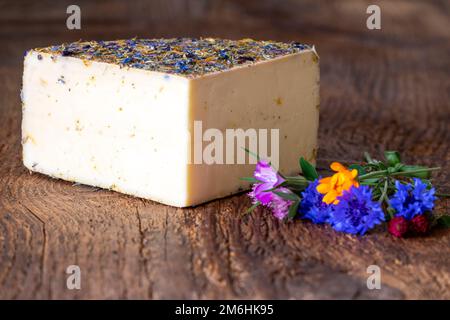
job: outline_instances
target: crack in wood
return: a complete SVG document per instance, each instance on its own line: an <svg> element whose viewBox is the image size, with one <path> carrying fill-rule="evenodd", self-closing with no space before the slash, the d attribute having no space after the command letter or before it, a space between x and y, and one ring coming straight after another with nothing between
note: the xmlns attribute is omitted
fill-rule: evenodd
<svg viewBox="0 0 450 320"><path fill-rule="evenodd" d="M40 280L39 289L43 287L44 285L45 274L46 268L46 263L47 241L47 237L46 224L44 220L37 214L26 205L22 203L22 205L33 217L39 221L42 226L42 231L43 241L41 253L40 267L41 273ZM49 285L49 294L51 293L51 289Z"/></svg>
<svg viewBox="0 0 450 320"><path fill-rule="evenodd" d="M152 290L153 285L151 277L149 273L149 266L147 257L144 255L145 241L145 235L143 230L141 217L139 209L139 208L136 204L135 210L136 216L138 223L138 229L140 238L139 245L139 251L140 259L143 261L144 273L149 282L149 286L147 290L149 300L150 299L152 299L153 295L153 288ZM139 269L141 269L141 265L139 265Z"/></svg>

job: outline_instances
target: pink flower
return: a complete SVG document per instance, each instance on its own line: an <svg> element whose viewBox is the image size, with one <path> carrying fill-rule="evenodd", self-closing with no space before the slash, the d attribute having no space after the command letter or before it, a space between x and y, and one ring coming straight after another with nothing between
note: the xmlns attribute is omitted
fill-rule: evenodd
<svg viewBox="0 0 450 320"><path fill-rule="evenodd" d="M249 195L253 200L254 203L260 203L270 208L274 216L279 219L283 219L288 215L289 209L293 202L282 197L268 190L276 188L276 192L291 193L289 189L282 187L277 188L281 183L285 181L270 165L270 164L263 160L260 160L257 164L253 177L259 181L253 185L252 190Z"/></svg>
<svg viewBox="0 0 450 320"><path fill-rule="evenodd" d="M255 203L259 202L264 205L269 205L272 201L276 195L271 192L266 192L266 191L274 188L280 184L285 181L266 161L260 160L257 164L254 173L254 178L260 181L253 185L252 190L249 195Z"/></svg>
<svg viewBox="0 0 450 320"><path fill-rule="evenodd" d="M290 206L292 205L293 201L288 200L281 197L275 194L271 194L273 195L272 202L270 203L270 207L272 210L273 215L280 220L284 218L288 215ZM292 193L287 189L282 187L277 190L279 192L288 193Z"/></svg>

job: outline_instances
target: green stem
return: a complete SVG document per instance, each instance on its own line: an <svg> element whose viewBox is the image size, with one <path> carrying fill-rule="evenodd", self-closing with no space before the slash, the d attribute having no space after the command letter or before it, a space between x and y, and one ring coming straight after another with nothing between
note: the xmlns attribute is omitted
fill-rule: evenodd
<svg viewBox="0 0 450 320"><path fill-rule="evenodd" d="M285 181L288 183L302 185L309 185L309 181L305 178L301 176L297 176L299 177L285 177Z"/></svg>
<svg viewBox="0 0 450 320"><path fill-rule="evenodd" d="M381 170L379 171L375 171L362 175L357 178L360 180L362 180L370 178L377 177L379 175L383 176L389 171L385 170Z"/></svg>
<svg viewBox="0 0 450 320"><path fill-rule="evenodd" d="M365 179L372 178L380 176L380 177L385 176L397 176L413 174L417 173L421 173L440 170L442 168L438 167L437 167L432 168L420 169L408 171L401 171L390 173L389 174L388 170L383 170L375 171L359 176L359 180L363 180Z"/></svg>
<svg viewBox="0 0 450 320"><path fill-rule="evenodd" d="M434 194L439 197L450 197L450 194L438 193Z"/></svg>
<svg viewBox="0 0 450 320"><path fill-rule="evenodd" d="M391 204L387 201L388 206L386 210L391 220L394 216L394 211L390 205Z"/></svg>
<svg viewBox="0 0 450 320"><path fill-rule="evenodd" d="M258 201L245 211L243 214L244 215L251 213L255 208L256 210L256 206L257 208L261 203Z"/></svg>
<svg viewBox="0 0 450 320"><path fill-rule="evenodd" d="M367 162L368 163L372 163L373 161L373 160L368 152L364 152L364 156Z"/></svg>
<svg viewBox="0 0 450 320"><path fill-rule="evenodd" d="M435 171L441 170L441 167L434 167L432 168L420 169L408 171L402 171L391 173L390 176L404 175L407 174L422 173L426 172Z"/></svg>
<svg viewBox="0 0 450 320"><path fill-rule="evenodd" d="M384 183L384 185L381 196L380 195L379 203L381 204L387 196L388 184L388 179L386 179Z"/></svg>
<svg viewBox="0 0 450 320"><path fill-rule="evenodd" d="M305 177L301 176L288 176L284 177L287 179L298 180L303 180L307 181L307 179Z"/></svg>

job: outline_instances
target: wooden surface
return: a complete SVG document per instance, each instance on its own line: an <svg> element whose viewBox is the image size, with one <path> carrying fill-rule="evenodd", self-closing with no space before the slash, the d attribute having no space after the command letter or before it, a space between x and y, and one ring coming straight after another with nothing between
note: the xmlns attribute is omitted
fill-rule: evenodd
<svg viewBox="0 0 450 320"><path fill-rule="evenodd" d="M140 299L193 298L335 298L450 299L450 230L436 230L428 237L401 240L394 239L385 232L376 232L361 238L336 233L332 229L303 222L280 223L263 210L258 210L243 219L240 214L251 202L242 194L188 209L178 209L112 192L74 185L38 174L31 174L22 166L20 136L21 109L19 100L23 51L28 48L81 38L112 39L121 37L202 36L270 38L280 40L297 40L316 44L321 58L321 102L319 166L323 168L330 160L357 161L364 149L378 156L385 149L398 149L410 163L442 166L442 172L436 175L435 184L441 192L450 192L450 28L449 3L444 1L248 1L146 1L98 3L79 1L82 11L82 31L65 30L65 9L71 1L0 2L0 36L2 40L0 55L0 271L0 298L63 298L136 298ZM367 3L379 4L382 9L382 30L370 31L365 28ZM382 289L370 291L366 286L366 268L373 263L381 267ZM65 268L74 264L81 267L81 290L67 290ZM449 201L440 201L436 210L449 213Z"/></svg>

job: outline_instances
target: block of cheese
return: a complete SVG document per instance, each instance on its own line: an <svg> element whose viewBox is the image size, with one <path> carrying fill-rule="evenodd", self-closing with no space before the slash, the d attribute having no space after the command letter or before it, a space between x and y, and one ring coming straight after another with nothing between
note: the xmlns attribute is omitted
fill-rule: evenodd
<svg viewBox="0 0 450 320"><path fill-rule="evenodd" d="M251 155L246 155L244 163L238 159L245 152L242 143L252 151L261 153L266 146L266 156L286 174L298 174L298 159L300 155L313 162L316 154L319 111L319 70L318 57L313 47L297 43L283 43L270 41L175 38L177 39L142 39L79 42L31 50L25 55L22 94L21 92L23 114L22 127L23 162L29 170L65 180L108 189L178 207L193 206L247 189L250 184L239 177L251 176L255 163ZM258 144L254 143L250 130L257 133Z"/></svg>

